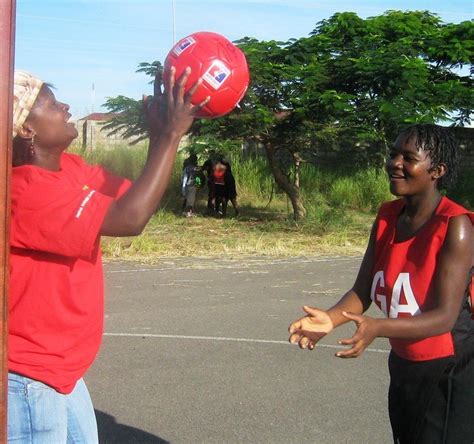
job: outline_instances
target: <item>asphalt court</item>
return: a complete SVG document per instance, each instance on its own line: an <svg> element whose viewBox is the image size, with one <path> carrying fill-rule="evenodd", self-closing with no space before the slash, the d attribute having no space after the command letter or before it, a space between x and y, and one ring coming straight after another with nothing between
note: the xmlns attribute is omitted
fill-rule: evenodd
<svg viewBox="0 0 474 444"><path fill-rule="evenodd" d="M376 340L361 358L350 360L334 358L338 339L350 336L355 327L348 324L324 339L316 350L308 352L288 343L287 327L291 321L302 315L301 306L307 304L325 308L331 306L354 281L362 258L334 257L330 258L250 259L211 259L189 258L164 260L154 265L119 263L106 264L106 305L105 334L100 354L86 377L98 418L101 443L368 443L391 443L386 401L388 382L387 360L389 345L385 339Z"/></svg>

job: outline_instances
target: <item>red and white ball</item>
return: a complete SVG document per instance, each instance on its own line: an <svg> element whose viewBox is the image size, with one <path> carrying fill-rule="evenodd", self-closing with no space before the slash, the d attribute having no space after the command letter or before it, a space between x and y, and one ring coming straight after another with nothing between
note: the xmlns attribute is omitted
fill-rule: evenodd
<svg viewBox="0 0 474 444"><path fill-rule="evenodd" d="M164 64L165 80L170 69L173 65L176 70L175 76L177 80L188 65L191 69L191 73L187 81L186 90L190 89L197 80L202 77L203 81L193 96L192 103L197 104L202 102L206 97L210 96L210 102L199 112L198 117L205 118L214 118L222 116L233 110L243 97L247 89L249 81L249 73L246 58L242 51L226 38L219 34L211 32L197 32L186 37L177 42L168 54Z"/></svg>

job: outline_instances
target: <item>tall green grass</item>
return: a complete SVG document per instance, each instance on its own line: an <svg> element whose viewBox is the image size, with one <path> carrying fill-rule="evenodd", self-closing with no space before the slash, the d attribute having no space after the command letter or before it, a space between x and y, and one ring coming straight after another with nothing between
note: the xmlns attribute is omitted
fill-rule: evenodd
<svg viewBox="0 0 474 444"><path fill-rule="evenodd" d="M337 208L349 208L367 211L376 211L382 202L393 199L393 197L389 191L388 182L385 172L374 168L358 171L351 175L344 175L337 177L329 187L328 200L331 205Z"/></svg>
<svg viewBox="0 0 474 444"><path fill-rule="evenodd" d="M373 212L384 202L393 198L389 191L388 182L385 172L381 169L371 168L355 171L322 168L306 164L302 169L301 189L310 215L315 211L319 212L316 218L322 218L328 208L341 210L348 209Z"/></svg>
<svg viewBox="0 0 474 444"><path fill-rule="evenodd" d="M275 189L274 180L267 162L264 158L242 159L235 155L230 157L233 175L236 179L236 184L238 189L238 193L241 199L252 201L257 205L266 202L271 196Z"/></svg>

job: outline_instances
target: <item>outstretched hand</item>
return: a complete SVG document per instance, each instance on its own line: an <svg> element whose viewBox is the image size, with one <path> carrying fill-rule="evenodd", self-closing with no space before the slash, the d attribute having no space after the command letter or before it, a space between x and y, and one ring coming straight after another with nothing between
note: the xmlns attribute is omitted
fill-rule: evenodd
<svg viewBox="0 0 474 444"><path fill-rule="evenodd" d="M208 97L197 105L193 105L191 101L193 95L202 82L201 78L185 93L185 86L191 72L191 70L188 66L176 83L175 78L175 68L172 67L164 83L164 90L162 90L163 82L162 73L157 71L154 82L154 95L151 97L147 96L143 96L143 102L145 118L148 124L151 139L166 134L174 134L181 138L189 129L197 112L209 102L210 98Z"/></svg>
<svg viewBox="0 0 474 444"><path fill-rule="evenodd" d="M367 316L355 314L347 312L341 312L348 319L353 321L356 325L357 329L353 336L349 339L340 340L339 343L343 345L350 345L351 347L346 350L337 352L336 356L343 358L355 358L361 355L364 351L373 341L378 335L378 320Z"/></svg>
<svg viewBox="0 0 474 444"><path fill-rule="evenodd" d="M304 306L303 309L308 315L299 319L291 324L288 330L290 334L289 341L291 343L298 343L300 348L304 349L308 348L310 350L314 349L316 343L323 337L333 330L333 323L327 312L313 307Z"/></svg>

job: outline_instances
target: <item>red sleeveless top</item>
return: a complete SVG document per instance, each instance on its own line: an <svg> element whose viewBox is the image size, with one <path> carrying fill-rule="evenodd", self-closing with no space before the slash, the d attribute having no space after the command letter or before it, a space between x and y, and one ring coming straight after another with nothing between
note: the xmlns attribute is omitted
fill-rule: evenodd
<svg viewBox="0 0 474 444"><path fill-rule="evenodd" d="M375 261L372 277L371 298L388 317L397 318L415 316L427 308L435 294L434 281L437 263L437 258L446 237L449 220L452 217L464 214L468 215L474 224L474 214L468 210L443 196L432 218L411 238L402 242L395 242L396 227L397 219L405 204L403 198L383 204L378 213L375 250ZM423 361L454 355L454 343L451 331L437 336L414 340L392 338L390 341L393 351L402 358L414 361Z"/></svg>

